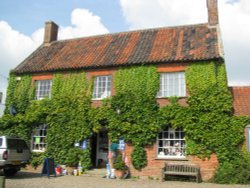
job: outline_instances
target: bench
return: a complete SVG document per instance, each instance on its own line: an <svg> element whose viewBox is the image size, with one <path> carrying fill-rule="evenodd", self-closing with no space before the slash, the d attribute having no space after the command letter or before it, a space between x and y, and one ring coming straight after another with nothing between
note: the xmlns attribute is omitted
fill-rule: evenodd
<svg viewBox="0 0 250 188"><path fill-rule="evenodd" d="M200 167L196 165L191 164L169 163L165 163L165 165L163 169L162 170L162 181L164 181L167 174L168 175L185 176L192 176L196 177L196 181L197 183L201 182L200 169Z"/></svg>

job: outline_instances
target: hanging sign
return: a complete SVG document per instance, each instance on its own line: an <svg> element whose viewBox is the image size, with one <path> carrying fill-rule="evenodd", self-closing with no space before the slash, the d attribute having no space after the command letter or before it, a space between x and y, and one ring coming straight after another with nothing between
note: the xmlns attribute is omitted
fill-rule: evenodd
<svg viewBox="0 0 250 188"><path fill-rule="evenodd" d="M88 144L86 139L84 139L82 143L82 149L85 150L87 149Z"/></svg>
<svg viewBox="0 0 250 188"><path fill-rule="evenodd" d="M120 138L119 141L118 149L121 150L125 150L125 142L123 138Z"/></svg>

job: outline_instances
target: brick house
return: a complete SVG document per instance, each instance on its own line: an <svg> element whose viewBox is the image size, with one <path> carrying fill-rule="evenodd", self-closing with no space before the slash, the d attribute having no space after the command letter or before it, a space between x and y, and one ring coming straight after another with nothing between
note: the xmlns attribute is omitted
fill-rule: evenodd
<svg viewBox="0 0 250 188"><path fill-rule="evenodd" d="M230 89L232 93L233 97L233 101L234 113L236 116L246 116L250 117L250 87L248 86L240 86L236 87L231 87ZM245 139L246 137L245 143L248 151L250 152L250 125L247 125L245 129Z"/></svg>
<svg viewBox="0 0 250 188"><path fill-rule="evenodd" d="M217 5L217 0L207 0L208 16L208 23L173 27L168 27L149 29L127 32L80 38L68 40L57 41L58 26L53 22L46 22L44 40L43 44L12 71L16 76L27 75L31 75L33 80L36 84L36 99L39 100L51 96L51 87L54 73L58 72L62 72L66 74L71 71L84 71L89 79L94 77L94 83L92 103L93 107L101 106L102 99L115 94L112 83L116 72L120 67L125 67L141 65L152 65L157 67L157 70L160 74L160 90L157 97L157 101L161 107L169 104L168 97L175 96L179 96L181 105L186 105L188 94L188 89L185 82L185 71L188 65L197 62L207 62L211 61L224 64L224 60L219 27ZM194 156L181 156L164 154L160 154L163 141L170 141L169 137L173 134L180 135L174 139L174 143L179 142L184 148L185 144L185 138L182 130L169 129L163 131L164 135L169 135L157 139L156 143L146 148L148 160L148 166L141 171L130 168L132 176L160 176L161 169L166 161L181 161L187 163L192 163L200 165L203 180L207 180L212 177L218 164L216 155L212 155L210 159L202 160ZM45 150L46 144L41 142L47 127L45 124L38 128L41 139L35 141L32 145L32 149L35 151ZM108 144L107 133L103 132L97 135L96 140L97 151L101 144ZM107 160L106 152L96 152L94 155L97 166L98 159ZM126 152L129 162L133 146L127 144L126 148ZM172 82L175 78L176 82Z"/></svg>

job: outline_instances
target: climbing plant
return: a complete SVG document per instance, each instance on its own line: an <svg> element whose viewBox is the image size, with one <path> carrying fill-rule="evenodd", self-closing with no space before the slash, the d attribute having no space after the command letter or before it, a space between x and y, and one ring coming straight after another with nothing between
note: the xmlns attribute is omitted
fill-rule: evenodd
<svg viewBox="0 0 250 188"><path fill-rule="evenodd" d="M90 166L90 154L86 159L81 157L87 155L84 153L89 153L88 149L83 151L78 148L74 148L74 143L82 141L84 139L89 139L92 129L89 123L88 116L91 106L90 85L86 77L85 73L74 73L66 75L60 74L55 75L53 82L52 95L53 97L50 102L51 108L50 112L46 119L49 127L48 134L46 138L48 145L46 151L47 155L55 158L57 162L65 164L75 166L80 160L82 165L86 167L86 168Z"/></svg>
<svg viewBox="0 0 250 188"><path fill-rule="evenodd" d="M110 103L111 115L108 127L109 135L112 140L117 140L121 136L126 140L124 141L129 142L137 148L141 148L143 151L143 147L148 144L151 144L155 141L157 133L159 129L159 123L160 119L159 114L159 107L156 101L156 94L159 88L159 75L156 71L156 68L151 66L135 67L124 69L120 69L115 75L115 87L116 95L111 98ZM140 165L134 165L135 169L139 169L146 166L147 162L147 158L145 156L145 152L139 152L139 153L134 150L132 156L133 164L142 164ZM138 156L138 155L143 153L144 157Z"/></svg>
<svg viewBox="0 0 250 188"><path fill-rule="evenodd" d="M7 92L6 105L5 114L10 114L10 108L11 106L15 108L17 113L19 113L23 114L27 108L31 99L33 99L34 95L34 88L31 83L31 76L27 75L23 76L16 76L15 74L11 73L10 72L9 81Z"/></svg>
<svg viewBox="0 0 250 188"><path fill-rule="evenodd" d="M3 135L12 135L19 136L26 140L26 141L30 139L30 135L31 129L30 127L26 125L25 116L25 112L28 107L33 96L34 87L31 86L31 76L26 76L28 75L18 77L12 73L10 73L9 78L9 83L7 91L6 106L4 113L4 115L0 120L0 133Z"/></svg>
<svg viewBox="0 0 250 188"><path fill-rule="evenodd" d="M91 108L91 84L86 78L86 74L79 72L68 74L55 74L53 78L52 98L34 102L34 87L30 76L23 75L20 79L16 79L16 75L10 74L5 114L0 120L0 133L19 136L29 141L33 128L43 123L47 123L49 128L46 140L48 147L44 156L34 156L33 164L37 165L42 157L48 156L56 158L56 162L73 165L80 160L85 169L90 166L90 148L83 150L74 147L74 143L84 139L88 140L93 132L97 132L105 128L108 132L111 142L117 142L120 137L124 138L126 142L131 143L134 147L132 154L132 164L137 169L144 168L147 164L145 146L156 142L157 132L169 126L184 128L187 147L187 154L204 158L209 157L213 153L217 154L220 165L215 178L216 182L224 182L231 177L245 177L245 179L235 178L233 183L250 181L250 177L239 173L242 170L235 170L240 161L244 160L244 164L250 165L249 160L241 154L240 146L244 139L243 129L247 122L246 118L233 116L232 105L232 98L227 86L225 64L218 62L198 62L189 64L185 73L186 77L188 98L185 106L179 104L179 97L169 97L170 105L160 108L157 103L156 96L159 89L159 76L155 66L142 66L122 68L117 71L114 78L115 95L103 101L103 106L99 108ZM9 113L9 106L15 106L18 113L14 116ZM244 174L250 174L246 167L241 169L245 169Z"/></svg>
<svg viewBox="0 0 250 188"><path fill-rule="evenodd" d="M230 176L236 176L235 172L239 172L237 165L233 165L237 161L245 161L245 160L241 153L240 146L244 139L244 127L246 124L247 119L242 117L237 117L233 116L232 98L227 86L225 66L223 63L218 63L210 62L206 63L202 62L189 65L186 71L186 78L189 97L187 102L189 106L185 107L181 106L175 101L161 109L162 117L166 120L166 126L183 127L185 132L185 137L187 145L187 154L197 156L201 158L209 158L212 153L216 153L220 164L218 170L223 172L224 169L231 170L230 172L216 173L215 181L220 182L226 182L230 183ZM242 178L234 178L234 183L239 183L243 181ZM250 176L246 176L242 174L239 177L243 177L249 181ZM228 175L226 177L220 174Z"/></svg>
<svg viewBox="0 0 250 188"><path fill-rule="evenodd" d="M74 148L74 143L79 142L90 137L92 129L88 120L88 114L91 108L90 104L91 96L91 85L87 80L85 73L74 73L70 74L54 74L52 93L52 99L34 100L34 88L31 83L31 76L21 76L21 79L17 80L14 74L10 74L10 79L7 97L7 106L15 105L18 113L14 116L9 114L8 110L5 111L5 115L0 119L0 130L2 134L19 136L29 142L30 140L33 128L45 123L48 125L49 129L47 132L46 142L48 147L43 157L49 156L55 158L56 162L74 165L76 165L72 163L81 161L83 166L87 169L90 165L90 159L89 148L83 151L78 148ZM34 154L32 158L35 161L31 163L36 166L38 162L41 162L41 155L38 156Z"/></svg>
<svg viewBox="0 0 250 188"><path fill-rule="evenodd" d="M244 138L243 130L244 122L241 118L234 117L232 113L232 98L227 86L225 67L223 63L215 63L211 62L206 64L203 63L190 65L186 72L187 78L187 85L189 89L190 96L188 100L189 107L187 111L188 116L184 122L185 126L185 131L187 135L187 139L190 140L187 144L189 153L200 156L207 157L212 153L216 153L220 162L231 160L238 156L239 150L237 148ZM227 136L225 139L225 133L226 132Z"/></svg>

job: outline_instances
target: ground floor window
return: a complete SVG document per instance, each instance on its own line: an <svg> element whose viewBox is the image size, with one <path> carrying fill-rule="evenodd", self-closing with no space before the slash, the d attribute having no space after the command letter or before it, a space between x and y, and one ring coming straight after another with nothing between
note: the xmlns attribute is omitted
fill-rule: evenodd
<svg viewBox="0 0 250 188"><path fill-rule="evenodd" d="M33 130L32 139L32 149L33 151L37 151L40 152L45 151L46 147L46 143L47 129L47 125L45 124L43 124Z"/></svg>
<svg viewBox="0 0 250 188"><path fill-rule="evenodd" d="M186 149L185 140L185 134L182 128L179 128L175 129L171 127L167 127L166 129L162 131L158 134L157 145L158 145L157 150L157 157L160 158L185 158L185 147Z"/></svg>

